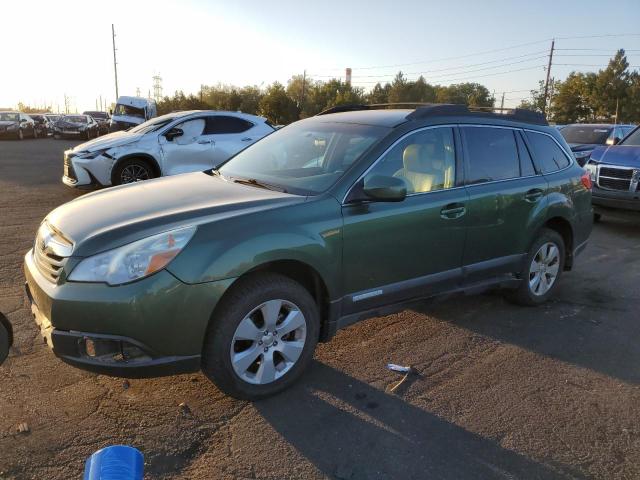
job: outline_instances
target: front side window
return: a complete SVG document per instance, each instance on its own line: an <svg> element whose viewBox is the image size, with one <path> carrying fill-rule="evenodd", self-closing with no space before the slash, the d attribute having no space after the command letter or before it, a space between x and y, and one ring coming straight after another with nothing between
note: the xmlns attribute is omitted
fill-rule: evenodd
<svg viewBox="0 0 640 480"><path fill-rule="evenodd" d="M380 175L401 178L406 182L408 194L421 193L451 188L455 185L455 147L453 129L449 127L439 127L426 129L410 135L398 143L381 158L366 176L373 176Z"/></svg>
<svg viewBox="0 0 640 480"><path fill-rule="evenodd" d="M18 113L6 112L1 112L0 115L0 121L8 121L17 122L20 120L20 116Z"/></svg>
<svg viewBox="0 0 640 480"><path fill-rule="evenodd" d="M466 148L465 153L467 158L468 172L466 172L466 183L471 184L516 178L520 176L520 162L513 129L486 127L463 127L462 130Z"/></svg>
<svg viewBox="0 0 640 480"><path fill-rule="evenodd" d="M201 118L197 118L195 119L191 119L178 124L172 129L181 129L183 133L172 141L179 145L188 145L196 142L203 133L205 126L205 119Z"/></svg>
<svg viewBox="0 0 640 480"><path fill-rule="evenodd" d="M542 169L543 173L550 173L564 168L570 165L570 160L565 153L551 137L545 134L527 131L526 134L533 151L533 155Z"/></svg>
<svg viewBox="0 0 640 480"><path fill-rule="evenodd" d="M344 123L334 123L321 120L312 119L299 122L278 130L242 151L222 166L218 171L222 176L232 181L252 180L252 182L276 187L291 193L306 195L314 195L329 189L344 173L368 148L390 132L390 128L385 127Z"/></svg>

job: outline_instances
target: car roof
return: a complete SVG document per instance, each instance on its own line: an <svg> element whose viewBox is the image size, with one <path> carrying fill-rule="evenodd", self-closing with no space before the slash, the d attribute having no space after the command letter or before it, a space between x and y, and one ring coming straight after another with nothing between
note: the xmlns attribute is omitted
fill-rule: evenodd
<svg viewBox="0 0 640 480"><path fill-rule="evenodd" d="M389 127L394 127L406 122L407 116L414 110L410 109L381 109L377 110L362 110L334 113L327 114L314 118L319 121L360 124L367 125Z"/></svg>
<svg viewBox="0 0 640 480"><path fill-rule="evenodd" d="M617 124L597 123L575 123L571 124L568 124L565 126L570 127L579 127L583 126L583 127L606 128L612 128L617 126L628 127L633 127L636 125L630 124Z"/></svg>

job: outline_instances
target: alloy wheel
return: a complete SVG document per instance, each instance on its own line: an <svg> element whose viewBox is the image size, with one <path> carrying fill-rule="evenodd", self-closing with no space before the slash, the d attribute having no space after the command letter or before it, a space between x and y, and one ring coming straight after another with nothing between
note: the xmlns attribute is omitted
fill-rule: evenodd
<svg viewBox="0 0 640 480"><path fill-rule="evenodd" d="M123 184L132 183L149 179L150 175L148 169L142 165L135 164L131 164L126 166L121 173L121 183Z"/></svg>
<svg viewBox="0 0 640 480"><path fill-rule="evenodd" d="M307 326L305 317L300 308L291 302L279 299L274 299L261 304L244 317L236 329L231 343L230 354L231 363L236 374L243 380L252 384L263 385L276 381L291 370L302 354L306 340L306 332Z"/></svg>
<svg viewBox="0 0 640 480"><path fill-rule="evenodd" d="M529 271L529 287L532 293L537 296L543 296L551 289L555 282L559 273L560 257L560 252L558 247L552 242L547 242L540 247L532 260Z"/></svg>

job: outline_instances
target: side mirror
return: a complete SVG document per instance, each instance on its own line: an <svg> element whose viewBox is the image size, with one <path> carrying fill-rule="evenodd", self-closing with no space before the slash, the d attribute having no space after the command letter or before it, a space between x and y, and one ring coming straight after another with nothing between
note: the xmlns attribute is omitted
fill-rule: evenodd
<svg viewBox="0 0 640 480"><path fill-rule="evenodd" d="M173 139L182 136L184 133L182 129L178 128L172 128L172 129L165 133L164 137L168 140L166 141L173 141Z"/></svg>
<svg viewBox="0 0 640 480"><path fill-rule="evenodd" d="M375 201L386 202L399 202L404 200L407 195L407 190L405 181L401 178L377 175L372 175L374 176L365 177L362 191L365 195L368 198Z"/></svg>
<svg viewBox="0 0 640 480"><path fill-rule="evenodd" d="M621 140L621 138L619 137L615 137L611 138L608 138L606 141L606 145L617 145Z"/></svg>
<svg viewBox="0 0 640 480"><path fill-rule="evenodd" d="M26 123L27 121L27 119L24 119L24 118L20 120L20 123Z"/></svg>

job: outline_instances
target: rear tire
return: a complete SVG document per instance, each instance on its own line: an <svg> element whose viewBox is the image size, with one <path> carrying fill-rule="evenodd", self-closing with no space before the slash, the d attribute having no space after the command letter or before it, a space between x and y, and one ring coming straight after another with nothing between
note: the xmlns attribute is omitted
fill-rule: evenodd
<svg viewBox="0 0 640 480"><path fill-rule="evenodd" d="M508 298L518 304L528 306L536 306L544 303L554 294L563 271L566 257L564 240L558 232L545 228L539 234L528 254L522 274L522 280L518 289L508 293Z"/></svg>
<svg viewBox="0 0 640 480"><path fill-rule="evenodd" d="M154 170L149 162L143 159L133 158L122 161L118 164L114 170L112 176L112 185L119 185L138 182L154 178L156 177Z"/></svg>
<svg viewBox="0 0 640 480"><path fill-rule="evenodd" d="M267 273L253 275L239 281L223 299L210 323L204 343L202 355L202 368L204 373L223 393L239 399L255 400L276 394L292 385L310 364L319 336L319 314L316 302L303 286L287 277L278 274Z"/></svg>
<svg viewBox="0 0 640 480"><path fill-rule="evenodd" d="M9 350L11 342L10 336L10 332L0 320L0 364L2 364L9 354Z"/></svg>

